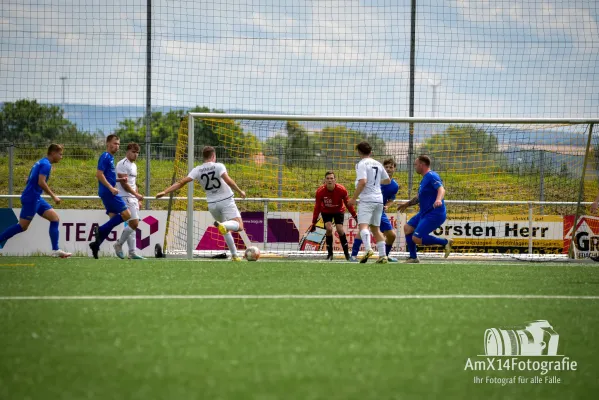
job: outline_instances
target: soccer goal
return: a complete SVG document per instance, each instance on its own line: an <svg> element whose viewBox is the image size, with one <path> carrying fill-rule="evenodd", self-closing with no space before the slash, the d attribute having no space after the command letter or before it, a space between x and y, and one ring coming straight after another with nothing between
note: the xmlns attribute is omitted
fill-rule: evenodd
<svg viewBox="0 0 599 400"><path fill-rule="evenodd" d="M172 178L176 182L201 162L201 149L208 144L216 148L218 162L224 163L230 175L247 194L247 199L235 199L244 219L245 235L234 235L239 249L256 244L267 257L325 258L325 229L320 218L315 232L306 232L312 221L315 191L322 184L327 171L334 171L337 181L353 193L357 156L355 145L364 139L373 146L373 157L380 161L391 158L398 164L393 177L400 186L395 203L386 210L397 232L391 255L405 258L404 224L419 210L417 206L399 214L395 205L417 196L420 177L414 170L413 163L417 156L427 154L432 160L431 168L440 174L446 190L447 221L432 234L455 240L453 257L515 258L538 260L581 258L599 255L599 218L591 214L589 206L599 192L597 177L599 139L592 126L599 120L579 119L412 118L336 117L317 116L191 113L181 123ZM187 194L171 195L164 250L167 255L217 257L226 254L226 244L212 223L203 192L197 185L188 185ZM356 222L346 213L344 228L350 247L357 233ZM441 248L418 247L422 257L441 257ZM335 232L334 253L342 259L340 243Z"/></svg>

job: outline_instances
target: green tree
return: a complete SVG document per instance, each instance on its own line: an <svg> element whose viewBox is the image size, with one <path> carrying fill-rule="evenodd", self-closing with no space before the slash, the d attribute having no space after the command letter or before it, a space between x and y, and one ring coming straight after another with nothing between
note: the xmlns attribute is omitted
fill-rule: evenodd
<svg viewBox="0 0 599 400"><path fill-rule="evenodd" d="M77 143L83 145L88 145L94 143L94 136L86 132L78 131L77 126L64 117L64 111L59 106L39 104L36 100L21 99L15 102L4 103L0 112L0 137L9 141L26 143L36 145L44 145L52 142L71 143Z"/></svg>
<svg viewBox="0 0 599 400"><path fill-rule="evenodd" d="M369 134L340 125L342 126L325 127L318 137L317 145L320 151L326 158L327 162L326 167L336 169L347 169L352 167L359 158L355 149L357 144L363 141L367 141L372 147L374 157L380 157L385 155L385 143L383 139L374 134Z"/></svg>
<svg viewBox="0 0 599 400"><path fill-rule="evenodd" d="M476 170L480 172L489 171L495 171L506 164L499 150L498 141L496 136L472 125L450 125L443 133L434 135L427 139L417 151L417 155L424 154L429 155L432 159L434 169L442 171L464 172Z"/></svg>

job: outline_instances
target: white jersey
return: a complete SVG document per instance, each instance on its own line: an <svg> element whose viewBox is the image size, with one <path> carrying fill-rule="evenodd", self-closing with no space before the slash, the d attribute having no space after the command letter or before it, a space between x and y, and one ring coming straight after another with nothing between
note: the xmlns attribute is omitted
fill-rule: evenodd
<svg viewBox="0 0 599 400"><path fill-rule="evenodd" d="M383 203L383 197L381 189L381 180L385 179L389 179L389 176L381 163L372 158L363 158L356 166L356 180L355 184L357 188L358 180L366 179L366 185L359 196L360 202L377 203Z"/></svg>
<svg viewBox="0 0 599 400"><path fill-rule="evenodd" d="M130 161L126 158L124 158L117 163L116 170L116 174L127 174L127 183L133 190L133 191L137 192L136 180L137 174L137 167L135 163ZM120 182L117 181L116 186L119 192L119 196L124 197L134 197L131 193L127 192L123 187Z"/></svg>
<svg viewBox="0 0 599 400"><path fill-rule="evenodd" d="M214 203L233 197L233 190L222 180L221 176L227 172L226 167L221 163L207 162L196 167L189 173L188 177L197 181L206 193L207 201L209 203Z"/></svg>

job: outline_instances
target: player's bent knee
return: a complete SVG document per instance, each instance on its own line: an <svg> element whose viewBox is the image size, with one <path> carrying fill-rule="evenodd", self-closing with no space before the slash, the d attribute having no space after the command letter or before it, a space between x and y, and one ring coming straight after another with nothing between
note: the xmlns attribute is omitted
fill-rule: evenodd
<svg viewBox="0 0 599 400"><path fill-rule="evenodd" d="M30 221L25 220L21 220L20 222L19 220L19 225L20 225L23 232L28 230L28 229L30 225Z"/></svg>
<svg viewBox="0 0 599 400"><path fill-rule="evenodd" d="M414 243L418 244L422 244L422 239L418 237L414 236L413 235L412 239Z"/></svg>
<svg viewBox="0 0 599 400"><path fill-rule="evenodd" d="M130 227L130 228L135 229L137 228L139 224L139 220L137 219L133 220L131 220L127 221L127 222Z"/></svg>
<svg viewBox="0 0 599 400"><path fill-rule="evenodd" d="M403 228L406 235L414 232L414 228L411 226L407 224L405 224Z"/></svg>
<svg viewBox="0 0 599 400"><path fill-rule="evenodd" d="M387 239L395 241L394 240L396 239L397 235L396 235L395 231L391 230L389 231L385 231L384 234Z"/></svg>
<svg viewBox="0 0 599 400"><path fill-rule="evenodd" d="M126 210L121 213L121 217L122 217L124 221L128 221L131 217L131 214L129 210Z"/></svg>

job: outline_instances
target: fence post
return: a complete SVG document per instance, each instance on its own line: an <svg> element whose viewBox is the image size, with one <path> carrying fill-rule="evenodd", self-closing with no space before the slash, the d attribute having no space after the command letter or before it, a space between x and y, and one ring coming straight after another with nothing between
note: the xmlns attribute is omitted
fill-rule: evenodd
<svg viewBox="0 0 599 400"><path fill-rule="evenodd" d="M528 239L528 253L532 255L533 253L533 234L532 236L533 228L533 203L529 201L528 206L529 210L528 221L528 230L529 234Z"/></svg>
<svg viewBox="0 0 599 400"><path fill-rule="evenodd" d="M572 231L569 248L568 254L569 258L575 258L575 253L573 248L575 235L577 229L578 219L581 213L581 204L584 199L584 184L587 165L593 131L594 123L589 124L589 131L583 163L581 176L579 185L577 206L575 216L573 223Z"/></svg>
<svg viewBox="0 0 599 400"><path fill-rule="evenodd" d="M263 211L264 215L263 219L264 223L263 228L263 250L265 251L267 250L268 236L268 200L264 200L263 205Z"/></svg>
<svg viewBox="0 0 599 400"><path fill-rule="evenodd" d="M544 172L545 154L544 150L540 150L539 163L540 161L540 195L539 200L544 203ZM543 215L544 211L543 204L541 204L540 207L540 214Z"/></svg>
<svg viewBox="0 0 599 400"><path fill-rule="evenodd" d="M280 144L278 147L278 198L282 198L283 175L283 161L284 163L283 156L284 158L283 152L283 148ZM281 209L281 202L277 203L277 208L279 212Z"/></svg>
<svg viewBox="0 0 599 400"><path fill-rule="evenodd" d="M8 147L8 156L9 160L8 165L9 168L8 173L8 194L13 196L14 186L13 172L14 170L14 143L10 143ZM13 209L13 199L9 197L8 202L8 207Z"/></svg>

